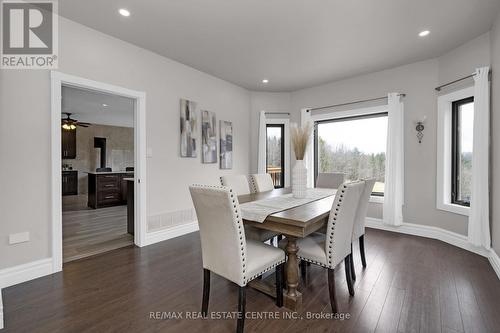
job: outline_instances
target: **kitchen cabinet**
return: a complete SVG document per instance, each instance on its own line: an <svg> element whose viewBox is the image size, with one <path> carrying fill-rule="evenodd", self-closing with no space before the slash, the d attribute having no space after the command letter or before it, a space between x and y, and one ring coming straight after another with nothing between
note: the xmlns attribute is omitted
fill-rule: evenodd
<svg viewBox="0 0 500 333"><path fill-rule="evenodd" d="M74 170L70 170L72 171L62 171L62 194L63 196L72 195L77 195L78 193L78 171Z"/></svg>
<svg viewBox="0 0 500 333"><path fill-rule="evenodd" d="M61 144L62 142L61 151L62 159L75 159L76 157L76 129L72 130L69 130L61 129Z"/></svg>
<svg viewBox="0 0 500 333"><path fill-rule="evenodd" d="M88 206L95 209L104 207L108 207L126 204L127 201L126 196L126 190L123 178L126 177L133 177L133 173L128 172L89 172L88 177Z"/></svg>

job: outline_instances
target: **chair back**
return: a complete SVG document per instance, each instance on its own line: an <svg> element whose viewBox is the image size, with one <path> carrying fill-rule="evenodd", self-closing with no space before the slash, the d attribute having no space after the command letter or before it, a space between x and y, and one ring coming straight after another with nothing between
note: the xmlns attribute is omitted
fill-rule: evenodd
<svg viewBox="0 0 500 333"><path fill-rule="evenodd" d="M222 187L223 185L232 189L236 195L241 195L250 194L251 192L250 186L249 183L247 176L243 175L229 175L225 176L221 176L220 178Z"/></svg>
<svg viewBox="0 0 500 333"><path fill-rule="evenodd" d="M245 272L246 254L246 240L238 200L236 195L230 188L222 186L194 185L189 188L194 205L198 221L201 240L203 267L241 286L246 284Z"/></svg>
<svg viewBox="0 0 500 333"><path fill-rule="evenodd" d="M365 185L362 194L361 193L360 201L356 215L353 232L353 240L355 240L365 233L365 227L367 211L368 205L370 198L375 182L375 178L371 178L369 179L365 179Z"/></svg>
<svg viewBox="0 0 500 333"><path fill-rule="evenodd" d="M351 252L351 244L354 221L358 207L361 194L365 186L364 181L358 181L356 182L350 182L342 184L338 189L328 220L326 236L325 249L327 256L327 261L330 268L334 268L341 261Z"/></svg>
<svg viewBox="0 0 500 333"><path fill-rule="evenodd" d="M335 189L342 185L344 183L345 179L345 174L343 173L318 173L318 175L316 181L316 187L319 188L331 188Z"/></svg>
<svg viewBox="0 0 500 333"><path fill-rule="evenodd" d="M274 185L270 174L266 173L264 174L254 174L250 176L251 183L253 188L253 191L256 193L270 191L274 189Z"/></svg>

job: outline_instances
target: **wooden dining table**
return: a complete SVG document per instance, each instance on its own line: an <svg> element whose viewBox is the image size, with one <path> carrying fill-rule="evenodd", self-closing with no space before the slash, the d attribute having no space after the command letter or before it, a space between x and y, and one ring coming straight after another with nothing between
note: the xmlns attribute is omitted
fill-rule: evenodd
<svg viewBox="0 0 500 333"><path fill-rule="evenodd" d="M297 239L303 238L313 233L323 227L327 222L334 199L336 195L332 195L327 197L269 215L262 223L243 219L244 224L248 225L261 229L275 231L285 236L287 241L286 250L288 257L285 270L287 276L286 280L287 288L284 294L284 306L289 309L295 311L300 311L302 308L302 294L298 291L299 283L299 261L297 257L297 253L299 249L297 245ZM240 204L241 204L291 193L291 188L283 188L270 191L237 196Z"/></svg>

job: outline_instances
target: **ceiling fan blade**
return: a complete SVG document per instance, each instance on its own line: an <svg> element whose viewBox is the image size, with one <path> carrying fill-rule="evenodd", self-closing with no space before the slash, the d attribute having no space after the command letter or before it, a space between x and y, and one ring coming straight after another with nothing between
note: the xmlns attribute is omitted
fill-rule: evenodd
<svg viewBox="0 0 500 333"><path fill-rule="evenodd" d="M77 127L78 126L86 128L90 126L89 125L81 124L82 123L77 123Z"/></svg>
<svg viewBox="0 0 500 333"><path fill-rule="evenodd" d="M91 125L91 123L85 122L78 122L78 124Z"/></svg>

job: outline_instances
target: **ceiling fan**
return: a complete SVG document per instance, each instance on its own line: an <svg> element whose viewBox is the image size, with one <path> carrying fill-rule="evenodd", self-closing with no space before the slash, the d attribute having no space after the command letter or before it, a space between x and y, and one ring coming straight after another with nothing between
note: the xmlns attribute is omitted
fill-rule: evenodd
<svg viewBox="0 0 500 333"><path fill-rule="evenodd" d="M62 118L61 120L62 128L66 130L75 130L77 126L84 127L88 127L92 124L84 122L80 122L77 120L71 118L72 113L64 112L63 114L67 115L66 116L66 118Z"/></svg>

